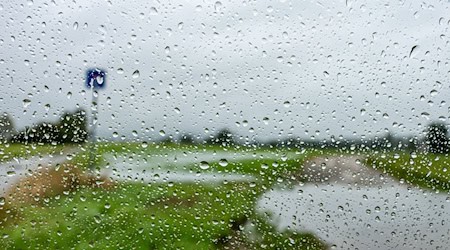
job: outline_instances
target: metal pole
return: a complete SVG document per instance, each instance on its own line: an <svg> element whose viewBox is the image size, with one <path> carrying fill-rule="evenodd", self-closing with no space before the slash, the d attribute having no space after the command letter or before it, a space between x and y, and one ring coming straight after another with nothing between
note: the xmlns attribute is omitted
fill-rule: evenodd
<svg viewBox="0 0 450 250"><path fill-rule="evenodd" d="M92 98L92 102L91 107L92 115L92 121L90 133L89 144L89 167L90 171L95 169L96 149L95 145L96 139L97 116L98 112L98 92L92 87L91 86Z"/></svg>

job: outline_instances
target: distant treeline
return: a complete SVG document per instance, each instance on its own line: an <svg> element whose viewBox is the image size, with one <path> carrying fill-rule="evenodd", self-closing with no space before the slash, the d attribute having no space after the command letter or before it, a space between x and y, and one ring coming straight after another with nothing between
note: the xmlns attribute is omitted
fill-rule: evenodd
<svg viewBox="0 0 450 250"><path fill-rule="evenodd" d="M448 130L445 124L437 122L433 122L427 128L424 137L415 136L401 137L388 133L384 136L377 136L370 138L353 139L345 138L334 138L319 140L311 140L300 138L288 138L262 142L254 140L250 141L242 140L235 136L227 129L220 130L216 135L211 136L207 139L196 140L192 135L187 134L183 135L179 138L178 142L184 144L193 144L197 143L212 144L227 146L237 145L276 148L306 148L329 149L335 148L357 150L395 150L418 151L425 151L433 153L449 153L450 149L450 141L448 137Z"/></svg>
<svg viewBox="0 0 450 250"><path fill-rule="evenodd" d="M366 139L349 139L345 138L335 139L311 140L293 137L262 142L254 140L250 141L241 140L226 129L222 129L217 134L212 136L207 139L194 139L194 137L190 135L181 135L177 141L182 144L214 144L226 146L237 145L243 145L263 147L280 148L337 148L380 149L380 148L387 149L399 149L416 150L420 145L422 141L415 137L396 137L390 134L383 137L377 137Z"/></svg>
<svg viewBox="0 0 450 250"><path fill-rule="evenodd" d="M319 148L337 148L360 149L392 149L415 150L419 147L420 141L415 137L396 137L390 135L383 137L377 137L366 139L351 139L345 138L339 139L317 140L311 140L295 138L289 138L282 140L276 141L272 141L265 144L275 147L290 147Z"/></svg>
<svg viewBox="0 0 450 250"><path fill-rule="evenodd" d="M57 122L41 122L18 131L15 131L13 122L9 115L5 113L0 118L0 139L5 142L5 141L15 143L54 143L58 144L69 143L82 143L87 141L89 133L88 130L88 123L85 111L80 109L73 112L67 112L63 114Z"/></svg>
<svg viewBox="0 0 450 250"><path fill-rule="evenodd" d="M448 153L450 150L447 125L443 123L433 122L427 128L425 132L425 136L420 137L416 136L405 137L401 137L388 133L384 136L376 136L371 138L351 139L342 137L319 140L311 140L295 137L262 142L252 139L250 142L249 138L236 136L230 130L226 129L219 130L215 135L210 135L206 138L195 137L191 134L184 134L177 138L169 137L160 142L174 142L184 144L205 144L225 146L251 146L275 148L334 148L355 150L378 149L390 150L425 151L435 153ZM57 122L41 122L18 131L15 130L13 122L9 115L5 113L0 116L0 139L2 142L23 143L51 143L55 144L72 143L83 143L87 141L89 136L87 113L80 109L73 112L67 112L63 114Z"/></svg>

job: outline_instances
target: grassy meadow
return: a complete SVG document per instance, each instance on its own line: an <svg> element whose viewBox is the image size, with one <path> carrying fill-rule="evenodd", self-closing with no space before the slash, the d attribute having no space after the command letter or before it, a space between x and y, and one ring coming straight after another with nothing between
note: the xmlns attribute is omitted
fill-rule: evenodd
<svg viewBox="0 0 450 250"><path fill-rule="evenodd" d="M444 155L422 154L410 154L403 152L387 152L383 153L330 150L311 150L241 147L222 147L210 145L147 144L141 143L100 143L96 146L95 169L89 169L89 145L67 146L29 145L11 145L1 147L2 161L19 157L44 154L57 154L62 150L75 152L65 163L55 169L47 169L1 199L0 215L1 221L0 231L2 235L0 245L7 249L246 249L324 249L328 246L311 234L291 231L279 232L267 222L270 215L256 213L254 207L259 197L265 192L276 187L288 187L302 181L302 164L308 159L320 156L355 154L365 154L365 164L409 184L441 191L450 191L448 166L450 162L450 157ZM103 168L115 169L120 161L133 163L146 170L163 170L199 174L205 173L238 174L251 177L248 181L223 181L217 182L197 181L186 183L174 181L147 182L143 181L111 180L100 175ZM169 158L167 165L155 166L151 159L158 158ZM214 161L202 162L202 157L217 155ZM178 163L170 165L173 156ZM228 155L227 159L219 159L221 155ZM189 157L195 160L186 161Z"/></svg>
<svg viewBox="0 0 450 250"><path fill-rule="evenodd" d="M209 163L208 169L201 168L197 162L178 166L177 169L186 172L225 173L242 174L252 176L252 181L227 181L211 183L205 182L184 183L174 182L148 183L136 181L110 180L98 179L98 182L83 181L82 172L88 172L89 147L85 145L76 148L77 154L59 167L57 174L63 175L62 181L76 179L65 186L51 187L44 184L44 188L58 190L60 192L40 193L20 199L10 194L3 202L3 218L0 245L10 248L29 249L58 249L62 248L85 249L89 248L100 249L268 249L325 249L326 245L309 233L285 232L278 232L265 219L267 215L255 213L254 206L259 196L274 185L294 181L292 176L300 176L302 162L318 152L299 152L292 150L258 149L250 148L223 148L215 146L181 145L172 144L144 145L136 143L103 143L97 145L96 166L95 173L106 167L114 168L114 163L107 159L104 155L126 155L127 159L140 159L153 156L165 157L172 152L180 152L185 155L200 153L205 154L214 154L226 151L232 155L249 154L246 159L228 159L226 165L219 161ZM34 186L39 181L32 180Z"/></svg>

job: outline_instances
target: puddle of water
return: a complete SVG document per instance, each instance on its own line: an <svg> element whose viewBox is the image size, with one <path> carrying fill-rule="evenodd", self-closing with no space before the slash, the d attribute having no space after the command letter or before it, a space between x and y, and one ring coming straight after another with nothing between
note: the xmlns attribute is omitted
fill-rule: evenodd
<svg viewBox="0 0 450 250"><path fill-rule="evenodd" d="M374 186L364 187L351 186L346 184L320 185L309 184L288 190L273 190L263 195L258 202L257 210L263 212L269 212L273 215L272 222L281 230L288 228L299 231L307 231L313 233L323 240L339 249L447 249L450 244L450 195L433 193L397 183L392 183L379 187Z"/></svg>
<svg viewBox="0 0 450 250"><path fill-rule="evenodd" d="M110 163L111 167L120 168L126 168L143 170L156 169L182 169L187 166L195 164L198 164L203 161L210 162L218 162L222 159L225 159L229 162L254 159L281 159L281 156L273 153L258 153L254 154L251 152L235 152L231 151L229 152L223 151L215 152L211 151L201 152L192 152L186 153L182 151L172 151L168 152L162 152L154 155L142 156L134 156L126 154L114 156L115 155L109 154L104 156L106 161ZM295 154L291 153L287 157L295 157Z"/></svg>
<svg viewBox="0 0 450 250"><path fill-rule="evenodd" d="M237 152L214 152L210 151L185 154L182 151L176 152L171 151L170 153L163 153L156 155L150 155L146 157L139 157L127 155L121 155L115 156L106 154L105 158L109 165L108 169L104 169L101 173L117 180L131 180L147 182L208 182L215 183L227 181L244 181L246 182L254 180L254 177L248 175L228 173L195 172L184 169L187 166L198 164L202 161L211 162L218 162L222 159L229 161L233 161L253 159L261 157L275 158L274 154L258 154Z"/></svg>
<svg viewBox="0 0 450 250"><path fill-rule="evenodd" d="M147 183L174 182L184 182L182 183L191 182L223 183L230 181L235 181L246 182L254 180L253 176L246 175L232 174L210 173L198 173L183 171L160 171L154 170L138 172L136 171L131 171L121 168L119 168L113 171L109 169L102 173L110 177L115 180L140 181Z"/></svg>

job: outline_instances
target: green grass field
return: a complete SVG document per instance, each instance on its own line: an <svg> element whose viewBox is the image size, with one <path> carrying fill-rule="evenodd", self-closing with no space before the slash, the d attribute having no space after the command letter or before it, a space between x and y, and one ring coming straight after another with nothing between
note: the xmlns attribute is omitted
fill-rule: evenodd
<svg viewBox="0 0 450 250"><path fill-rule="evenodd" d="M231 184L216 186L189 184L150 185L124 183L111 190L105 190L85 188L61 198L53 198L46 203L22 207L18 221L2 230L3 238L0 243L7 248L32 249L49 249L68 248L85 249L89 248L102 249L213 249L223 247L235 234L244 221L254 219L253 204L260 191L257 186L252 188L247 184ZM263 243L270 249L320 249L325 246L309 234L291 234L284 236L263 224L260 230L254 233L261 235L262 240L255 242L244 236L238 239L247 247ZM253 223L259 224L256 219Z"/></svg>
<svg viewBox="0 0 450 250"><path fill-rule="evenodd" d="M182 146L173 144L153 145L144 146L134 143L123 143L119 144L99 144L96 162L100 168L108 164L102 156L106 154L124 154L132 157L158 155L164 156L169 152L183 152L187 154L201 152L212 153L224 151L239 153L246 150L253 159L239 160L231 160L226 167L218 162L210 162L210 168L202 171L248 174L256 178L251 182L197 183L164 183L116 182L114 187L106 188L82 187L51 197L42 197L36 202L18 204L4 207L6 215L2 224L0 245L13 249L85 249L89 248L100 249L235 249L240 247L244 249L324 249L326 245L310 234L305 234L288 231L280 233L265 220L266 215L256 214L254 208L258 197L276 183L292 179L293 173L300 173L302 161L318 152L301 153L290 151L232 148L223 149L215 146ZM76 156L69 161L79 168L86 169L88 160L87 146L82 146ZM199 164L188 164L182 169L200 171Z"/></svg>
<svg viewBox="0 0 450 250"><path fill-rule="evenodd" d="M147 165L152 170L151 161L141 161L158 157L163 159L177 155L199 155L198 160L169 167L173 170L197 173L217 173L244 174L252 177L252 181L204 182L185 183L173 182L151 183L117 180L108 189L81 185L69 191L23 203L16 203L12 200L2 200L2 216L0 245L8 249L219 249L323 249L327 246L311 234L288 231L279 233L267 221L266 215L256 213L254 207L260 195L276 186L286 187L301 182L302 164L309 158L327 155L344 155L352 152L342 153L338 150L312 150L241 148L198 145L123 143L98 143L95 161L97 171L108 166L114 169L114 163L106 155L121 156L129 161ZM421 187L444 191L450 190L450 173L446 170L450 164L450 157L442 155L422 154L408 154L403 152L381 153L366 152L366 164L398 179ZM33 145L11 145L2 147L3 160L30 155L56 153L66 148L61 146ZM89 145L76 146L77 154L67 163L85 171L89 165ZM219 160L208 162L208 168L202 168L199 163L205 155L224 154L232 155L225 164ZM245 158L238 157L245 154Z"/></svg>
<svg viewBox="0 0 450 250"><path fill-rule="evenodd" d="M418 154L414 153L410 154L403 152L393 152L389 153L369 154L365 164L379 170L403 182L434 190L449 191L450 189L450 162L450 156L446 155L430 154Z"/></svg>

